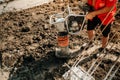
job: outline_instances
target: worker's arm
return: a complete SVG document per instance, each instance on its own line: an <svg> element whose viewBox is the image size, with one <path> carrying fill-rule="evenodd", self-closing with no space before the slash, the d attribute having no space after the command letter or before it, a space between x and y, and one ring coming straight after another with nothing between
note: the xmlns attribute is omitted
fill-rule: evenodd
<svg viewBox="0 0 120 80"><path fill-rule="evenodd" d="M86 19L90 19L90 20L94 18L92 17L96 17L95 16L100 14L107 13L110 11L111 11L112 7L106 7L102 8L102 9L91 12L86 15Z"/></svg>

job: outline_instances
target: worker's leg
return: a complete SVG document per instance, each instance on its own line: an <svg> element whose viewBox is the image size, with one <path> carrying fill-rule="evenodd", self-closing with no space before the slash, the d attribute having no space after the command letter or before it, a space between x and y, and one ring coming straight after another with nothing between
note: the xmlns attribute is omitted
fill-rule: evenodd
<svg viewBox="0 0 120 80"><path fill-rule="evenodd" d="M98 17L97 16L92 19L94 20L88 20L87 29L88 37L91 42L94 38L95 33L94 30L98 23L100 23L100 21Z"/></svg>
<svg viewBox="0 0 120 80"><path fill-rule="evenodd" d="M94 32L95 34L94 30L97 25L100 21L97 16L95 17L91 20L88 20L87 29L88 37L90 42L85 46L87 46L86 49L88 49L88 48L93 46L94 34L95 36Z"/></svg>
<svg viewBox="0 0 120 80"><path fill-rule="evenodd" d="M102 48L104 49L107 45L109 39L109 35L111 27L111 24L107 25L109 26L102 25L101 28L101 30L103 35L102 40ZM104 30L104 31L103 32L103 30Z"/></svg>
<svg viewBox="0 0 120 80"><path fill-rule="evenodd" d="M94 34L95 36L94 31L95 30L89 30L87 31L89 40L92 41L94 38Z"/></svg>
<svg viewBox="0 0 120 80"><path fill-rule="evenodd" d="M109 37L104 37L103 35L102 40L102 48L105 48L107 45Z"/></svg>
<svg viewBox="0 0 120 80"><path fill-rule="evenodd" d="M86 45L81 47L81 49L86 49L86 51L89 47L93 46L92 43L93 38L94 40L94 30L98 23L97 20L98 19L97 16L92 19L94 20L88 20L87 26L87 30L89 41L92 41L88 43L90 44L88 44Z"/></svg>

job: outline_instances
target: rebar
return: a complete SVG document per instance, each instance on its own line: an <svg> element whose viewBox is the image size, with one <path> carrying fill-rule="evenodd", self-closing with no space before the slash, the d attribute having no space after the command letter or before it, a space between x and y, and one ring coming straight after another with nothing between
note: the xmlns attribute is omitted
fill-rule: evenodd
<svg viewBox="0 0 120 80"><path fill-rule="evenodd" d="M80 79L81 79L71 68L73 67L70 67L66 62L65 64L70 70L71 71ZM69 76L68 75L68 77L69 77Z"/></svg>
<svg viewBox="0 0 120 80"><path fill-rule="evenodd" d="M99 56L94 62L90 68L89 67L88 73L89 73L99 58ZM114 38L117 33L117 31L112 37L109 42L107 44L107 46L110 41L111 42L113 38ZM102 51L102 52L99 53L101 53L105 50L105 47ZM110 49L115 45L113 44ZM108 54L106 54L102 57L104 57ZM101 55L102 54L98 55L101 56ZM110 34L110 33L109 32L109 34Z"/></svg>
<svg viewBox="0 0 120 80"><path fill-rule="evenodd" d="M83 60L84 56L83 54L81 58L75 65L72 66L76 66L80 63L79 62ZM95 64L97 62L92 63ZM111 41L113 39L112 37ZM104 51L103 49L102 53ZM90 71L89 69L88 72ZM114 33L114 35L115 35L115 34ZM105 49L105 48L104 47L104 49ZM83 51L84 51L84 50L83 49ZM97 60L96 59L96 61L97 61ZM92 68L91 67L91 69L92 69Z"/></svg>
<svg viewBox="0 0 120 80"><path fill-rule="evenodd" d="M84 56L85 55L80 56L82 55L78 55L78 57L76 61L74 62L73 66L77 66L75 65L77 64L81 61L78 60L81 60L80 57L83 58ZM82 52L86 50L87 46L83 49L83 51ZM94 41L98 39L98 38L97 36L95 40L94 38ZM117 14L118 13L120 9L115 13ZM89 44L92 40L91 40L87 43ZM109 22L113 19L111 18ZM110 13L109 11L108 16ZM101 25L99 26L102 26L102 22ZM107 17L106 15L105 19ZM113 8L112 7L112 9L113 9ZM104 21L104 20L103 19L103 21ZM108 25L108 24L107 23L107 25ZM106 26L105 27L106 29ZM101 31L101 33L102 33L102 32Z"/></svg>
<svg viewBox="0 0 120 80"><path fill-rule="evenodd" d="M115 62L109 71L106 76L103 80L107 80L107 79L110 74L117 63L118 59L119 61L119 56L118 56L115 61Z"/></svg>
<svg viewBox="0 0 120 80"><path fill-rule="evenodd" d="M92 72L90 74L92 75L99 65L101 64L102 60L108 53L106 53L106 55L105 53L103 57L100 57L100 61L98 64L97 66L96 64L96 66ZM112 40L117 33L117 31L112 37L109 42ZM114 44L109 48L112 49L114 45ZM96 63L99 58L99 57L98 57L95 62ZM106 48L104 48L101 53L102 53L105 49ZM98 56L103 55L101 54ZM107 43L107 45L108 45L108 44ZM91 69L92 69L92 68L91 67ZM89 71L90 71L90 70L89 69Z"/></svg>
<svg viewBox="0 0 120 80"><path fill-rule="evenodd" d="M100 61L97 66L94 69L91 73L90 75L92 75L97 68L101 63L102 62L102 58L104 58L107 54L103 55L104 56L99 58L98 56L97 60L92 64L91 68L87 71L90 72L93 67L97 61L98 60L100 59ZM116 31L116 33L111 37L111 39L109 40L109 43L114 37L119 32ZM88 57L82 58L79 61L75 66L77 66L80 61ZM109 48L112 49L113 46L114 46L114 44ZM103 49L102 52L104 51L105 48ZM107 44L108 45L108 43ZM100 55L101 55L101 54ZM88 56L89 57L89 56ZM117 59L118 60L118 59ZM70 68L70 67L69 68ZM115 73L114 74L115 74Z"/></svg>
<svg viewBox="0 0 120 80"><path fill-rule="evenodd" d="M111 76L110 76L109 80L113 80L112 79L115 75L119 69L120 68L120 64Z"/></svg>

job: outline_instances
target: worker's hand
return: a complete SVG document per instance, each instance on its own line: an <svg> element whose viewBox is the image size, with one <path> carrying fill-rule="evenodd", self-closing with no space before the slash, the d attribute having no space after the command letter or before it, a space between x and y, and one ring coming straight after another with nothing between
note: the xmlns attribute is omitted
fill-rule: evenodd
<svg viewBox="0 0 120 80"><path fill-rule="evenodd" d="M86 15L86 19L92 20L96 15L95 12L91 12Z"/></svg>

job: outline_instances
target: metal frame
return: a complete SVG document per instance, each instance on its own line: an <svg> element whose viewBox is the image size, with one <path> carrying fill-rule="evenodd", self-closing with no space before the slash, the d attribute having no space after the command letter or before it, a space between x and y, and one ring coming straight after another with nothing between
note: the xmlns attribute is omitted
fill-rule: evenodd
<svg viewBox="0 0 120 80"><path fill-rule="evenodd" d="M84 16L87 14L83 15L74 14L69 6L68 4L67 9L63 10L65 11L60 13L54 14L51 16L50 17L50 24L64 23L65 21L65 23L67 27L66 27L68 32L70 33L68 34L78 34L83 28L86 21L86 19L84 18L83 22L79 31L74 33L73 33L69 31L69 27L67 21L70 16L81 17L86 17ZM56 22L52 19L54 18L59 18L63 20L58 22L56 20ZM63 16L65 12L68 12L68 15L64 17L65 16Z"/></svg>

